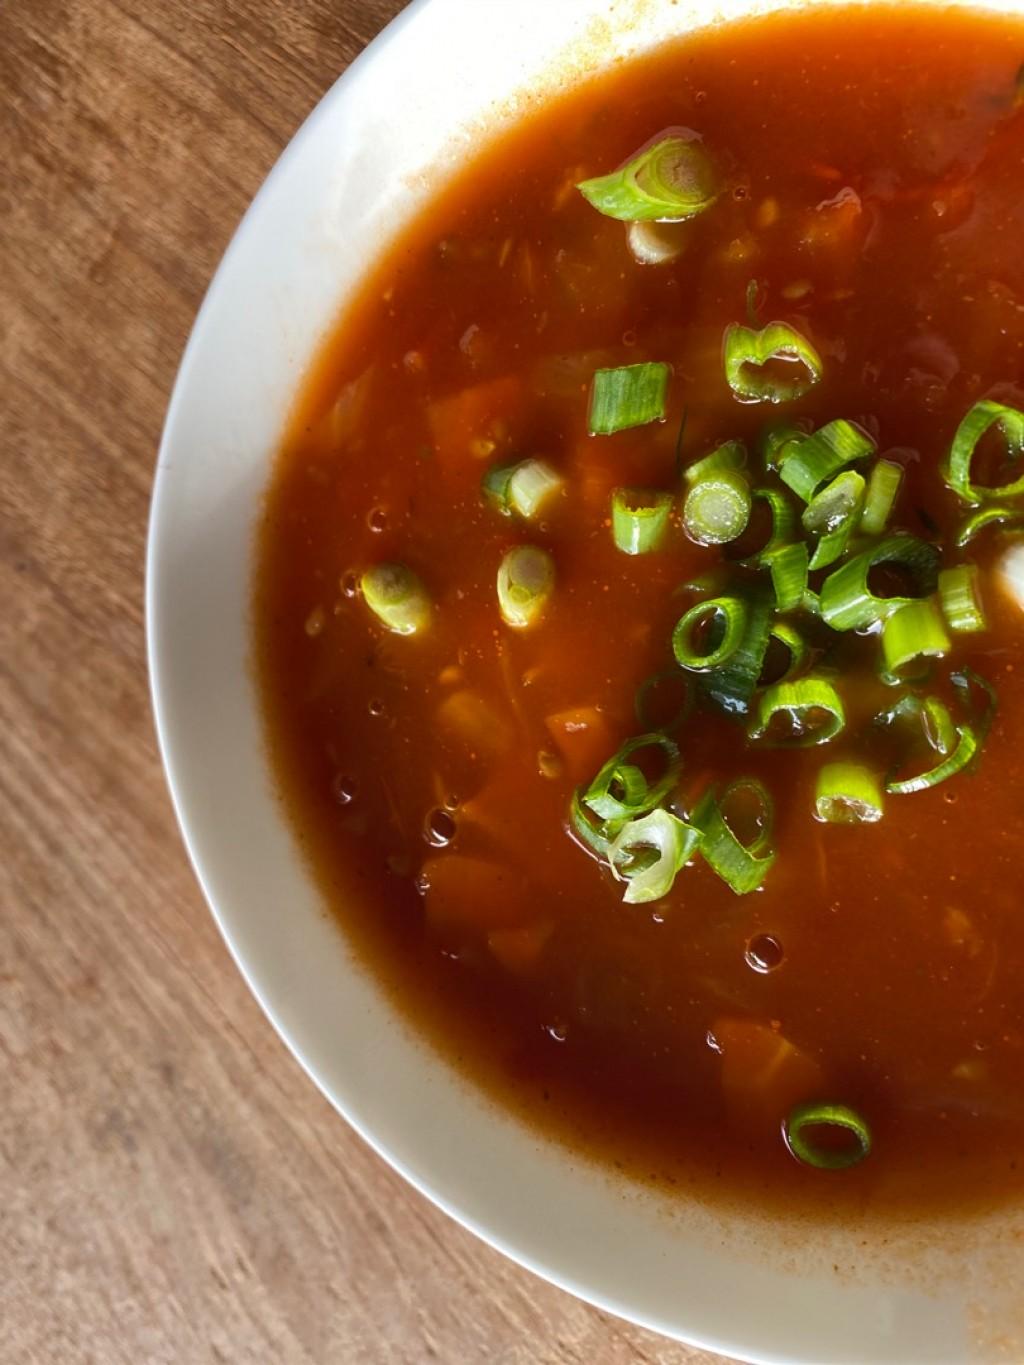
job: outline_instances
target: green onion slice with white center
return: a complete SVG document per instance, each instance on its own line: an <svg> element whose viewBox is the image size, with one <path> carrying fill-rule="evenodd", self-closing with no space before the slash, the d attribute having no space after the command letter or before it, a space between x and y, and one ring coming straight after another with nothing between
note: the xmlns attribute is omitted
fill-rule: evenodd
<svg viewBox="0 0 1024 1365"><path fill-rule="evenodd" d="M373 565L364 571L360 580L362 595L368 607L389 630L399 635L413 635L421 632L429 625L431 614L431 601L419 577L405 565L394 563Z"/></svg>
<svg viewBox="0 0 1024 1365"><path fill-rule="evenodd" d="M659 900L671 890L677 873L692 856L703 838L701 832L664 809L655 809L643 817L629 821L621 830L609 850L609 860L613 875L627 883L623 898L626 903L637 904ZM652 853L656 855L653 861L636 857L641 853Z"/></svg>
<svg viewBox="0 0 1024 1365"><path fill-rule="evenodd" d="M482 490L487 501L504 515L517 514L528 520L535 518L544 506L564 485L563 479L545 460L532 458L511 466L499 467L488 471L482 479Z"/></svg>
<svg viewBox="0 0 1024 1365"><path fill-rule="evenodd" d="M505 554L498 569L496 582L499 607L504 621L513 628L524 629L536 624L546 608L554 589L555 571L553 558L548 551L534 545L524 545L512 548Z"/></svg>
<svg viewBox="0 0 1024 1365"><path fill-rule="evenodd" d="M746 528L750 517L752 503L749 483L739 470L726 468L710 473L694 482L685 495L682 513L683 527L688 537L699 545L722 545L737 539Z"/></svg>
<svg viewBox="0 0 1024 1365"><path fill-rule="evenodd" d="M713 204L719 193L717 178L709 158L699 140L693 134L681 135L673 134L659 139L646 147L617 171L577 183L577 188L592 206L605 216L628 222L681 222L700 214Z"/></svg>

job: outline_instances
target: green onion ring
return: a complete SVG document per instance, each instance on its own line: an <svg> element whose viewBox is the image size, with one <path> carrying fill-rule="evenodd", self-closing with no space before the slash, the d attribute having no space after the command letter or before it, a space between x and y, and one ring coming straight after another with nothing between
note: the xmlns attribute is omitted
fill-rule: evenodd
<svg viewBox="0 0 1024 1365"><path fill-rule="evenodd" d="M783 1138L790 1153L798 1160L805 1164L821 1170L843 1170L857 1164L869 1155L872 1147L872 1135L868 1124L856 1111L846 1105L823 1102L799 1104L793 1108L782 1126ZM856 1146L847 1151L834 1151L816 1146L804 1134L805 1128L823 1126L837 1128L849 1133L856 1139Z"/></svg>

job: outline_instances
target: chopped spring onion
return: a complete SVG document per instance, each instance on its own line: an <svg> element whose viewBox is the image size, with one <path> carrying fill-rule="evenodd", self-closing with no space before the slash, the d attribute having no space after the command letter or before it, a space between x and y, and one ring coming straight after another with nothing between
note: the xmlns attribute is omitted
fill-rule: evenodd
<svg viewBox="0 0 1024 1365"><path fill-rule="evenodd" d="M883 796L882 783L876 774L861 764L849 762L839 762L824 765L818 774L815 803L815 816L820 821L828 823L856 824L876 822L882 818Z"/></svg>
<svg viewBox="0 0 1024 1365"><path fill-rule="evenodd" d="M950 674L950 680L963 708L972 718L972 722L980 745L987 737L998 707L998 698L995 688L987 680L972 669L966 666ZM972 688L982 693L985 699L982 711L979 715L973 703Z"/></svg>
<svg viewBox="0 0 1024 1365"><path fill-rule="evenodd" d="M798 1160L807 1165L823 1170L842 1170L857 1164L870 1154L872 1143L871 1131L866 1121L853 1109L845 1105L830 1103L805 1103L794 1107L783 1124L783 1137L789 1151ZM851 1136L854 1144L839 1148L814 1142L806 1130L815 1128L832 1129Z"/></svg>
<svg viewBox="0 0 1024 1365"><path fill-rule="evenodd" d="M759 331L740 324L731 324L724 333L723 356L726 380L738 400L745 403L766 402L777 403L800 398L819 382L822 372L822 360L816 349L805 337L785 323L772 322ZM779 375L779 369L791 369L792 373Z"/></svg>
<svg viewBox="0 0 1024 1365"><path fill-rule="evenodd" d="M515 628L526 628L536 623L542 614L552 594L555 578L554 561L549 552L532 544L511 548L503 557L497 573L497 593L501 615L507 624Z"/></svg>
<svg viewBox="0 0 1024 1365"><path fill-rule="evenodd" d="M482 490L488 501L505 515L516 513L528 520L536 516L545 502L563 487L564 481L548 463L540 459L529 459L512 466L500 467L487 471L482 480Z"/></svg>
<svg viewBox="0 0 1024 1365"><path fill-rule="evenodd" d="M703 834L700 851L705 860L736 894L743 895L758 889L763 883L775 859L771 844L773 805L771 798L761 783L753 779L741 779L730 784L718 799L715 787L710 788L704 793L691 814L689 822ZM731 806L744 798L753 797L759 808L752 821L754 834L747 843L739 838L729 821L730 812L735 820L746 812L731 811Z"/></svg>
<svg viewBox="0 0 1024 1365"><path fill-rule="evenodd" d="M780 453L779 476L805 502L809 503L822 483L831 478L847 465L874 453L875 443L861 428L843 418L828 423L799 442L791 441Z"/></svg>
<svg viewBox="0 0 1024 1365"><path fill-rule="evenodd" d="M806 642L799 632L786 622L781 620L775 620L770 627L770 639L775 641L787 652L789 661L784 671L775 680L780 682L792 680L801 670L808 656L809 650Z"/></svg>
<svg viewBox="0 0 1024 1365"><path fill-rule="evenodd" d="M936 766L930 770L905 780L892 780L886 783L886 791L895 794L910 794L931 788L960 772L970 764L979 749L979 739L973 727L967 724L955 727L956 743L952 751Z"/></svg>
<svg viewBox="0 0 1024 1365"><path fill-rule="evenodd" d="M865 501L859 528L862 534L872 536L882 535L899 493L904 475L903 467L889 460L880 460L872 467L868 480Z"/></svg>
<svg viewBox="0 0 1024 1365"><path fill-rule="evenodd" d="M663 733L653 732L629 740L601 769L581 798L591 812L606 821L617 821L642 816L659 805L674 787L680 770L679 747ZM630 761L634 755L645 751L661 751L664 770L658 778L650 781L636 763Z"/></svg>
<svg viewBox="0 0 1024 1365"><path fill-rule="evenodd" d="M1024 520L1024 510L1000 505L990 505L973 512L967 516L958 531L955 542L958 548L964 548L989 526L996 525L1021 524Z"/></svg>
<svg viewBox="0 0 1024 1365"><path fill-rule="evenodd" d="M973 564L964 563L941 571L938 577L938 590L943 612L949 628L954 633L972 633L983 631L987 626L979 595L977 567Z"/></svg>
<svg viewBox="0 0 1024 1365"><path fill-rule="evenodd" d="M831 480L822 490L814 495L802 514L802 524L806 532L817 537L817 543L808 568L813 570L829 566L845 553L849 539L860 522L865 499L865 481L861 475L852 471L844 471Z"/></svg>
<svg viewBox="0 0 1024 1365"><path fill-rule="evenodd" d="M952 752L957 742L956 728L946 705L936 697L920 697L908 692L894 706L877 717L876 722L881 725L891 726L902 723L915 725L931 749L944 757Z"/></svg>
<svg viewBox="0 0 1024 1365"><path fill-rule="evenodd" d="M703 692L721 709L733 715L746 715L763 670L768 644L771 619L771 593L764 585L743 594L746 607L744 631L738 646L716 669L701 674L700 681Z"/></svg>
<svg viewBox="0 0 1024 1365"><path fill-rule="evenodd" d="M761 452L766 469L776 472L780 465L787 445L791 442L799 442L806 438L808 433L793 424L784 422L771 425L763 433L761 439Z"/></svg>
<svg viewBox="0 0 1024 1365"><path fill-rule="evenodd" d="M712 475L716 475L726 471L734 471L743 469L747 460L746 448L743 442L738 440L728 440L718 446L707 455L693 462L683 472L683 479L690 487Z"/></svg>
<svg viewBox="0 0 1024 1365"><path fill-rule="evenodd" d="M594 374L589 413L589 430L591 435L606 435L664 419L666 411L666 396L670 367L663 362L647 362L623 367L598 369Z"/></svg>
<svg viewBox="0 0 1024 1365"><path fill-rule="evenodd" d="M751 493L746 479L740 471L733 469L723 469L716 473L711 473L693 483L684 499L682 515L684 529L691 540L700 545L721 545L736 539L746 528L751 512Z"/></svg>
<svg viewBox="0 0 1024 1365"><path fill-rule="evenodd" d="M610 847L621 826L622 821L606 822L593 815L583 802L581 790L577 790L573 796L570 808L570 820L572 831L588 850L601 859L608 859L610 855Z"/></svg>
<svg viewBox="0 0 1024 1365"><path fill-rule="evenodd" d="M678 872L694 853L702 838L701 832L664 809L654 809L647 816L627 822L609 849L609 862L614 875L627 883L623 899L627 903L636 904L654 901L669 893ZM632 870L637 852L649 850L657 854L656 860L646 865L636 863L636 870Z"/></svg>
<svg viewBox="0 0 1024 1365"><path fill-rule="evenodd" d="M978 443L991 428L997 427L1002 435L1007 455L1015 461L1024 453L1024 413L1012 407L990 400L984 400L975 404L961 421L953 440L945 473L947 483L964 502L976 504L995 497L1013 497L1024 492L1024 476L996 486L978 484L972 480L971 467Z"/></svg>
<svg viewBox="0 0 1024 1365"><path fill-rule="evenodd" d="M764 502L768 506L771 522L771 530L767 540L760 549L746 557L742 562L751 566L766 566L775 551L791 543L796 525L795 511L786 494L776 489L761 488L753 491L752 496L755 502Z"/></svg>
<svg viewBox="0 0 1024 1365"><path fill-rule="evenodd" d="M629 222L679 222L693 217L710 207L718 195L717 181L709 159L699 140L670 134L646 147L617 171L580 182L576 187L592 206L606 216Z"/></svg>
<svg viewBox="0 0 1024 1365"><path fill-rule="evenodd" d="M360 582L363 597L369 607L390 631L403 635L417 634L428 626L431 614L431 601L422 583L414 572L402 564L386 563L372 566L363 572Z"/></svg>
<svg viewBox="0 0 1024 1365"><path fill-rule="evenodd" d="M801 542L780 547L767 556L767 564L770 570L777 609L783 612L793 610L804 604L804 598L807 591L809 556L806 544Z"/></svg>
<svg viewBox="0 0 1024 1365"><path fill-rule="evenodd" d="M630 555L644 554L657 550L662 542L669 523L673 500L671 493L636 489L618 488L612 494L612 528L615 545L621 551Z"/></svg>
<svg viewBox="0 0 1024 1365"><path fill-rule="evenodd" d="M693 672L709 672L723 666L741 646L747 629L749 610L743 598L736 596L723 596L701 601L687 611L677 624L673 632L672 642L674 655L680 667ZM707 631L706 641L699 641L697 637L699 631Z"/></svg>
<svg viewBox="0 0 1024 1365"><path fill-rule="evenodd" d="M950 648L950 642L937 601L933 597L907 603L887 616L882 626L883 678L889 682L901 682L914 675L920 676L924 660L944 657Z"/></svg>
<svg viewBox="0 0 1024 1365"><path fill-rule="evenodd" d="M935 547L905 532L886 538L833 571L825 580L821 589L821 613L826 624L836 631L859 630L880 620L899 607L933 592L937 585L939 550ZM903 596L879 597L870 589L869 580L872 570L882 565L892 565L904 571L917 591L915 597Z"/></svg>
<svg viewBox="0 0 1024 1365"><path fill-rule="evenodd" d="M652 221L635 221L628 224L626 233L628 247L635 261L643 265L658 265L665 264L679 257L686 248L688 229L677 224Z"/></svg>
<svg viewBox="0 0 1024 1365"><path fill-rule="evenodd" d="M691 680L688 675L678 668L671 668L646 678L637 689L634 701L635 714L644 731L660 731L671 735L687 720L692 709L694 700Z"/></svg>
<svg viewBox="0 0 1024 1365"><path fill-rule="evenodd" d="M782 681L765 688L758 701L756 717L748 733L753 740L767 739L774 744L802 747L830 742L844 729L846 720L845 708L833 683L824 677L811 675L795 681ZM786 717L788 732L775 725L778 716Z"/></svg>

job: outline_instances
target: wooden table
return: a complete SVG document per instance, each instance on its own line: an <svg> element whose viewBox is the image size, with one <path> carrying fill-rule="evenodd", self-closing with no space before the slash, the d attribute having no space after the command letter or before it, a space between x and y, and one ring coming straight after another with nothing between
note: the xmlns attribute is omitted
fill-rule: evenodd
<svg viewBox="0 0 1024 1365"><path fill-rule="evenodd" d="M178 839L155 747L143 649L143 564L147 509L160 426L180 353L206 284L246 204L305 113L362 46L402 6L399 0L3 0L0 4L0 1050L0 1360L6 1365L376 1362L659 1362L663 1365L712 1361L598 1313L514 1267L436 1211L363 1146L305 1079L249 996L208 915Z"/></svg>

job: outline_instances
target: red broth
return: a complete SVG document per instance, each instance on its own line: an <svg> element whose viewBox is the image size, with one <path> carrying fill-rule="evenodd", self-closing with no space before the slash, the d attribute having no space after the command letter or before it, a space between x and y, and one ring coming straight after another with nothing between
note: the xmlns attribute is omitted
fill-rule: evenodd
<svg viewBox="0 0 1024 1365"><path fill-rule="evenodd" d="M281 447L259 540L255 614L256 659L272 764L293 827L350 942L420 1031L495 1098L573 1147L647 1181L766 1206L899 1213L972 1209L1017 1195L1024 1180L1024 948L1021 895L1024 618L993 571L1007 535L989 528L959 554L948 545L965 512L940 472L960 420L978 399L1024 400L1024 175L1023 24L979 13L878 7L776 15L693 35L553 100L484 147L394 242L322 349ZM571 797L632 734L637 686L672 663L671 631L694 597L676 590L727 561L728 553L692 543L674 520L659 551L629 557L613 544L608 498L617 485L678 490L677 440L685 411L681 459L688 463L729 437L747 441L754 470L765 420L855 421L906 474L892 524L978 565L988 629L954 638L950 660L983 675L998 691L997 718L973 768L927 791L886 797L881 821L848 826L814 819L815 782L825 759L872 754L870 715L894 696L862 663L871 638L839 665L850 724L833 745L795 748L752 744L738 721L706 705L681 729L683 813L710 782L758 777L775 799L774 863L760 890L737 896L698 853L662 900L625 905L622 886L566 832ZM574 185L614 169L664 128L698 132L724 188L715 205L685 225L683 254L663 266L635 262L622 224L594 211ZM806 396L778 407L737 402L722 374L723 329L746 320L749 281L756 325L780 318L815 342L824 377ZM607 436L588 435L588 400L595 370L649 361L671 365L665 420ZM871 1125L870 1156L840 1172L794 1160L781 1131L795 1104L841 1102ZM548 609L532 629L512 630L498 612L494 575L509 546L529 540L550 551L558 577ZM433 600L430 628L408 638L387 632L361 597L361 572L386 560L411 566ZM481 496L481 475L498 464L542 454L565 482L537 523L501 517Z"/></svg>

